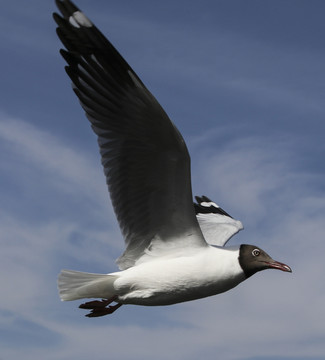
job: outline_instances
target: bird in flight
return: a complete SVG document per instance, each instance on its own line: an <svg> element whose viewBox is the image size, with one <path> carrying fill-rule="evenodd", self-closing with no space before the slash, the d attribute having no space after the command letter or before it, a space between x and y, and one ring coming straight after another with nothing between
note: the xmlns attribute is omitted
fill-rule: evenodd
<svg viewBox="0 0 325 360"><path fill-rule="evenodd" d="M55 0L61 15L54 13L58 35L66 49L60 52L67 63L66 71L72 82L73 88L98 139L102 163L113 207L125 241L125 250L117 261L120 271L107 274L95 274L62 269L58 279L59 294L63 301L82 299L99 299L83 303L79 308L91 310L86 316L95 317L111 314L123 304L154 306L174 304L215 295L229 290L259 271L266 269L277 269L287 272L292 272L289 266L274 260L258 246L243 244L239 246L225 246L229 239L243 228L241 222L234 219L206 196L198 197L193 205L190 170L190 158L184 139L161 106L128 64L113 46L88 18L69 0Z"/></svg>

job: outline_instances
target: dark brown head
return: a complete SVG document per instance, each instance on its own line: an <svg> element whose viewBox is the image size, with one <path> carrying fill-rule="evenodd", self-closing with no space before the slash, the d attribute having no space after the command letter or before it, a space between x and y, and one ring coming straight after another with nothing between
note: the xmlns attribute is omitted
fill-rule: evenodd
<svg viewBox="0 0 325 360"><path fill-rule="evenodd" d="M239 261L240 265L244 272L247 278L251 276L257 272L267 269L276 269L281 270L287 272L292 272L291 268L287 265L276 261L271 258L268 254L257 246L243 244L240 246L239 257Z"/></svg>

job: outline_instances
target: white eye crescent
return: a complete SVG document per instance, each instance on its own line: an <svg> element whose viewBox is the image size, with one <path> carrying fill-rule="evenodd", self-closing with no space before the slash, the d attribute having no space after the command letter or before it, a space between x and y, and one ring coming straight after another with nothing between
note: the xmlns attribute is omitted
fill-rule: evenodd
<svg viewBox="0 0 325 360"><path fill-rule="evenodd" d="M259 256L260 254L260 250L259 249L255 249L252 251L252 255L255 256Z"/></svg>

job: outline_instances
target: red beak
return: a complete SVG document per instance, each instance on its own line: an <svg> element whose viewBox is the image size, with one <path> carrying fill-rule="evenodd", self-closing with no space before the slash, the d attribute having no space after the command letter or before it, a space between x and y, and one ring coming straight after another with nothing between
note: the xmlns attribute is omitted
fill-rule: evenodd
<svg viewBox="0 0 325 360"><path fill-rule="evenodd" d="M287 265L283 263L276 261L272 260L274 261L266 262L269 268L272 268L280 270L286 272L292 272L291 268Z"/></svg>

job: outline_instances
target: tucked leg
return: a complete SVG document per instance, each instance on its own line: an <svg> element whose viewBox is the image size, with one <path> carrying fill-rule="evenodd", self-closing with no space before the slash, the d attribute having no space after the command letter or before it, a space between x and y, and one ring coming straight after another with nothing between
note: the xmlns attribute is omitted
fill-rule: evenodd
<svg viewBox="0 0 325 360"><path fill-rule="evenodd" d="M85 303L80 305L79 308L84 309L90 309L101 308L105 307L114 301L115 301L116 297L115 295L114 297L113 297L109 299L103 299L99 301L99 300L92 301L88 302Z"/></svg>
<svg viewBox="0 0 325 360"><path fill-rule="evenodd" d="M106 315L111 314L119 308L123 304L118 303L115 305L107 306L116 300L118 298L115 296L109 299L106 299L91 301L80 305L78 308L91 310L92 311L90 313L85 316L89 317L98 317Z"/></svg>
<svg viewBox="0 0 325 360"><path fill-rule="evenodd" d="M96 308L92 310L89 314L85 315L87 317L97 317L104 316L110 314L111 314L117 310L118 308L122 306L122 304L118 303L115 305L109 306L108 308L106 307L100 308Z"/></svg>

